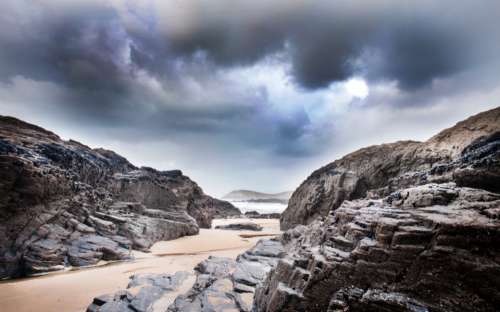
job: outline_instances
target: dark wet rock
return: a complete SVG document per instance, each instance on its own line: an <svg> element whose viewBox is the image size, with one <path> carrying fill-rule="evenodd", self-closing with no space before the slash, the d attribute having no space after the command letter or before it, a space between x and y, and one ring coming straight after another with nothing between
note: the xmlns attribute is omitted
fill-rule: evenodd
<svg viewBox="0 0 500 312"><path fill-rule="evenodd" d="M366 197L375 198L383 197L399 189L430 183L454 182L461 186L479 188L500 193L500 107L469 118L448 129L441 132L426 142L402 141L390 144L377 145L361 149L346 156L313 172L294 192L285 211L281 214L280 225L284 231L300 224L309 224L320 216L327 216L330 211L339 207L344 200L352 200Z"/></svg>
<svg viewBox="0 0 500 312"><path fill-rule="evenodd" d="M400 190L385 198L377 200L369 199L346 201L325 218L319 218L307 226L297 227L285 233L282 239L287 254L256 290L254 311L377 311L496 311L500 303L500 224L499 214L500 194L472 188L459 187L452 183L442 184L429 184Z"/></svg>
<svg viewBox="0 0 500 312"><path fill-rule="evenodd" d="M244 222L242 223L234 223L225 225L221 225L215 226L215 229L230 230L241 230L258 231L262 231L263 227L258 224L251 222Z"/></svg>
<svg viewBox="0 0 500 312"><path fill-rule="evenodd" d="M94 264L101 260L125 260L130 258L130 249L147 250L155 241L172 239L198 233L200 227L210 228L212 217L239 214L239 210L229 203L206 196L199 186L178 170L160 171L148 167L137 168L120 155L104 149L93 149L75 141L64 141L51 132L10 117L0 117L0 278L35 274L62 269L68 265L82 266Z"/></svg>
<svg viewBox="0 0 500 312"><path fill-rule="evenodd" d="M249 211L244 214L246 216L244 217L259 219L279 219L281 215L280 213L264 213L262 214L256 211Z"/></svg>
<svg viewBox="0 0 500 312"><path fill-rule="evenodd" d="M169 307L169 311L182 312L201 311L199 312L221 311L251 311L253 304L253 300L255 288L261 284L268 274L278 262L279 258L284 256L284 249L279 241L270 239L265 239L258 242L256 246L239 256L236 261L230 258L210 257L206 260L200 263L196 268L198 275L195 283L189 292L183 295L178 296L173 304Z"/></svg>
<svg viewBox="0 0 500 312"><path fill-rule="evenodd" d="M120 312L124 311L145 312L165 311L168 307L168 301L165 303L161 301L164 297L177 290L186 280L191 273L185 272L178 272L173 275L161 274L137 274L130 277L130 281L126 290L121 290L114 294L109 294L96 297L87 309L87 312Z"/></svg>

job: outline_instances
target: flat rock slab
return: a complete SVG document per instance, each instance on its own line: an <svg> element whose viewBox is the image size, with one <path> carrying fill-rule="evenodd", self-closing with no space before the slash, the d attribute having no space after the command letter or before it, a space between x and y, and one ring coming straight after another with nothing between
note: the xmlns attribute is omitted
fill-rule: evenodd
<svg viewBox="0 0 500 312"><path fill-rule="evenodd" d="M245 222L243 223L236 223L224 225L219 225L215 227L215 229L230 230L241 230L258 231L262 231L263 227L258 224L250 222Z"/></svg>

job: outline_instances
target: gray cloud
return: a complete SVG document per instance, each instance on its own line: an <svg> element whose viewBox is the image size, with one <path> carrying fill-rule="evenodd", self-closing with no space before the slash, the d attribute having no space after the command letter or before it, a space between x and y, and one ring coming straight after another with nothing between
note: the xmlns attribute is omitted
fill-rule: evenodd
<svg viewBox="0 0 500 312"><path fill-rule="evenodd" d="M448 98L458 99L475 92L488 92L497 88L499 83L500 23L500 5L498 1L458 2L449 0L404 2L393 0L373 2L336 0L307 1L303 0L247 1L239 0L134 1L37 1L5 0L0 8L0 110L47 126L58 125L68 133L88 138L99 137L96 143L107 144L117 140L128 146L137 142L152 144L144 148L150 152L159 141L176 145L169 152L199 155L180 165L201 166L205 150L212 149L211 163L223 158L215 167L234 161L242 167L261 165L266 168L300 166L314 158L332 154L330 147L341 141L342 131L357 124L343 122L350 115L379 109L385 113L436 106ZM332 87L355 76L364 78L370 86L370 95L365 99L337 96L329 103L330 93L336 93L342 87ZM260 67L270 71L284 68L287 78L256 79ZM138 154L129 147L126 152ZM454 104L446 102L451 111ZM369 135L360 130L359 136Z"/></svg>

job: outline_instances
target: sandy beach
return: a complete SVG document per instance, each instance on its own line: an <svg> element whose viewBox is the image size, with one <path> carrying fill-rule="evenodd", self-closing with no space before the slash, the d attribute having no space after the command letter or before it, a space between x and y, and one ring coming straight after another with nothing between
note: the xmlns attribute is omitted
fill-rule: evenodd
<svg viewBox="0 0 500 312"><path fill-rule="evenodd" d="M184 271L193 272L193 267L198 263L211 255L235 258L239 254L253 246L263 236L249 237L253 234L279 234L279 219L220 219L213 222L213 226L244 221L250 221L260 224L263 228L262 232L201 229L198 235L183 237L175 240L159 242L152 246L150 253L134 252L135 260L127 262L110 263L102 266L77 270L53 273L44 276L4 281L0 283L0 304L2 312L30 312L34 311L55 312L71 312L84 311L95 296L116 291L125 288L131 275L135 273L173 273L177 271ZM179 292L187 291L194 280L194 275Z"/></svg>

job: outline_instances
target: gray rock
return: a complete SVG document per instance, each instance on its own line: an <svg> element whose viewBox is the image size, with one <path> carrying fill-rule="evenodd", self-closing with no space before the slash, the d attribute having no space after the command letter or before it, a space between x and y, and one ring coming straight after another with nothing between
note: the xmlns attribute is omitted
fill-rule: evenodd
<svg viewBox="0 0 500 312"><path fill-rule="evenodd" d="M174 312L185 312L198 311L202 312L217 311L239 311L246 312L251 311L253 303L253 295L255 288L263 282L267 275L277 263L280 257L284 256L283 248L279 241L269 239L259 240L256 246L238 257L236 261L228 258L210 257L197 265L196 269L198 273L196 282L188 293L177 297L173 304L169 307L169 311Z"/></svg>
<svg viewBox="0 0 500 312"><path fill-rule="evenodd" d="M249 218L260 219L279 219L281 215L280 213L264 213L262 214L256 211L249 211L244 213L244 215Z"/></svg>
<svg viewBox="0 0 500 312"><path fill-rule="evenodd" d="M127 311L142 312L154 312L162 308L155 305L163 296L178 289L185 281L190 274L187 272L178 272L173 275L161 274L137 274L130 277L130 281L127 287L130 291L134 290L135 296L131 292L124 290L116 292L118 293L105 295L94 298L93 302L87 307L87 312L100 312L104 311L113 312ZM164 310L168 307L163 307Z"/></svg>
<svg viewBox="0 0 500 312"><path fill-rule="evenodd" d="M148 167L138 168L114 152L102 149L92 149L75 141L64 141L54 133L10 117L0 117L0 279L11 277L36 274L63 269L68 265L81 266L96 264L100 260L122 260L130 258L130 249L146 250L155 242L198 233L200 227L210 227L214 216L240 215L240 211L229 203L206 196L197 184L177 170L169 171L158 171Z"/></svg>
<svg viewBox="0 0 500 312"><path fill-rule="evenodd" d="M326 217L331 210L338 208L344 200L352 200L366 197L380 198L400 189L430 183L454 182L461 186L479 188L500 193L500 107L479 114L459 123L453 127L441 132L426 142L402 141L390 144L372 146L358 150L315 171L294 191L286 210L281 214L280 225L283 231L300 224L307 225L320 216Z"/></svg>
<svg viewBox="0 0 500 312"><path fill-rule="evenodd" d="M263 227L258 224L251 222L245 222L243 223L236 223L224 225L219 225L215 227L215 229L230 230L241 230L258 231L262 231Z"/></svg>
<svg viewBox="0 0 500 312"><path fill-rule="evenodd" d="M289 231L282 238L286 254L256 290L254 310L259 311L434 311L495 311L500 303L500 264L497 260L500 255L500 221L498 214L500 195L482 190L462 187L458 187L453 183L441 184L429 184L401 190L379 200L368 199L347 201L325 218L319 218L308 226L299 227Z"/></svg>

